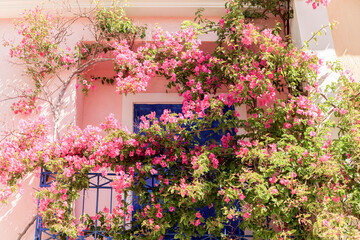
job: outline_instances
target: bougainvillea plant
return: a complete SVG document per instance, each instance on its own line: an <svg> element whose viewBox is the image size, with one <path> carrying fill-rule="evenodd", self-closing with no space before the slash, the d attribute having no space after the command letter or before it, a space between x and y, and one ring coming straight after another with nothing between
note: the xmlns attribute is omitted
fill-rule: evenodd
<svg viewBox="0 0 360 240"><path fill-rule="evenodd" d="M111 115L99 127L89 126L84 129L73 126L55 140L51 136L51 126L45 118L20 123L19 133L3 142L0 149L0 181L6 187L1 191L0 198L4 202L18 187L19 182L25 175L41 168L56 173L56 181L48 188L41 189L36 195L39 200L38 212L44 223L50 230L72 238L90 231L97 220L97 227L107 236L117 239L162 239L167 232L176 232L175 238L184 239L207 234L228 239L222 230L227 222L241 218L240 228L253 230L255 239L307 239L360 238L359 148L360 138L360 85L336 63L327 63L305 49L298 49L284 41L271 29L260 29L252 24L246 23L241 15L241 5L237 0L226 3L227 13L217 23L206 21L205 25L187 23L182 30L172 33L157 29L150 42L134 48L132 38L118 37L125 30L136 37L144 29L136 27L123 15L108 13L102 7L101 14L95 15L101 41L97 44L78 44L73 51L62 51L53 40L54 22L39 9L24 14L24 21L19 23L19 34L25 38L19 45L12 45L12 55L34 67L26 69L43 94L43 85L47 77L62 69L70 71L69 81L78 80L88 90L95 79L88 80L81 76L84 68L101 61L113 60L117 74L113 81L118 94L135 94L145 90L152 76L162 76L169 80L168 88L175 87L183 98L182 113L175 114L165 110L159 119L153 113L142 117L138 134L130 133ZM117 203L112 209L104 209L93 216L85 215L76 220L71 204L79 197L79 191L89 187L88 172L100 172L105 176L110 172L117 173L111 185L116 193ZM218 35L217 47L211 52L202 51L198 34L211 31ZM339 76L337 81L326 87L319 87L318 77L321 69L336 72ZM137 195L140 209L134 210L133 204L125 197L131 192ZM157 185L150 194L145 187L148 178L155 178ZM220 135L220 141L215 141L211 134L201 140L201 133L209 130ZM198 209L213 209L214 213L206 219ZM246 116L240 116L239 107L246 105ZM113 17L102 22L101 16Z"/></svg>
<svg viewBox="0 0 360 240"><path fill-rule="evenodd" d="M314 9L315 9L321 5L327 6L330 2L332 0L306 0L306 3L310 3Z"/></svg>

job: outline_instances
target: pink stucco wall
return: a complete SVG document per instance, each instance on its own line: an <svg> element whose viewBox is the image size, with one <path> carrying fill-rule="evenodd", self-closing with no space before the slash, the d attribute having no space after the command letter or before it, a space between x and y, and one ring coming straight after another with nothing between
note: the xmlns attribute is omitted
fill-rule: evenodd
<svg viewBox="0 0 360 240"><path fill-rule="evenodd" d="M359 46L360 38L360 28L359 24L360 20L360 1L356 0L332 0L327 8L330 22L337 21L338 23L332 32L335 48L336 54L338 58L342 63L345 68L351 70L356 80L360 82L360 44Z"/></svg>
<svg viewBox="0 0 360 240"><path fill-rule="evenodd" d="M20 119L30 119L40 115L47 117L51 123L52 119L48 104L40 101L41 110L35 110L33 114L29 116L21 115L16 115L10 110L11 104L19 100L13 97L19 96L23 90L34 88L32 80L25 75L25 70L24 66L15 60L9 57L9 48L1 44L0 47L0 106L0 141L6 133L17 128ZM34 173L27 175L21 183L24 190L22 194L15 194L9 199L7 204L0 204L0 239L9 240L17 239L20 232L22 232L36 214L36 201L34 201L33 193L39 188L39 177ZM71 83L68 90L64 96L63 103L60 120L62 132L67 126L75 123L76 109L75 100L76 96L75 83ZM14 19L5 19L0 17L0 34L4 40L19 41L18 37L13 27ZM83 26L80 21L73 27L77 29L76 33L68 38L69 45L74 45L78 39L87 34L83 32ZM33 224L30 229L22 239L34 239L35 233L35 224ZM54 97L58 93L55 89Z"/></svg>
<svg viewBox="0 0 360 240"><path fill-rule="evenodd" d="M104 121L104 120L111 112L120 122L122 119L122 96L116 93L115 92L115 85L106 84L102 84L100 80L95 83L96 88L94 90L90 90L87 96L82 95L80 87L77 92L77 124L82 127L89 125L97 125ZM166 94L166 92L171 93L176 93L176 88L169 89L165 89L168 82L165 78L160 77L156 77L150 80L146 93L161 93ZM114 75L113 64L109 62L106 63L98 64L88 71L85 76L90 79L93 76L102 76L111 77ZM210 51L214 48L214 44L211 42L204 42L203 51Z"/></svg>
<svg viewBox="0 0 360 240"><path fill-rule="evenodd" d="M104 121L105 117L112 113L121 121L123 117L122 112L123 97L115 93L114 86L108 85L103 85L97 81L95 91L90 91L87 97L83 95L80 88L76 90L75 83L70 86L64 99L64 107L62 113L62 125L64 130L68 125L75 124L84 127L89 124L96 125ZM36 205L31 194L34 190L38 188L39 180L34 174L29 176L22 182L25 190L23 195L16 195L10 199L7 205L0 205L0 239L17 239L18 233L22 232L25 227L36 213ZM17 88L31 88L31 81L24 76L22 66L12 64L9 60L8 55L8 48L0 46L1 75L0 76L0 96L13 96L16 95ZM189 19L193 19L193 15L186 17L135 17L134 21L140 24L148 23L149 27L148 34L150 36L156 24L156 23L168 31L174 31L180 29L180 23L184 20ZM25 116L14 116L9 110L11 103L15 100L5 101L0 97L0 130L16 128L18 120ZM113 75L112 64L104 63L95 66L86 73L89 78L92 75L109 76ZM165 94L167 81L158 77L151 80L148 88L147 93L161 93ZM70 44L74 44L78 39L87 40L91 40L91 35L85 31L81 21L73 29L74 34L69 39ZM15 39L15 35L12 29L12 19L1 19L0 15L0 35L6 38ZM209 50L214 47L211 42L215 40L215 35L201 36L201 40L205 41L204 50ZM34 239L34 224L23 239ZM43 104L43 109L40 113L49 116L48 106ZM274 18L268 22L272 27L274 24ZM217 20L219 17L214 16L211 20ZM89 193L90 202L93 194ZM79 207L74 209L79 213ZM257 24L263 25L265 23L261 22ZM174 92L174 89L168 92Z"/></svg>
<svg viewBox="0 0 360 240"><path fill-rule="evenodd" d="M16 95L21 88L26 89L31 87L31 81L24 76L22 67L12 63L9 57L9 49L0 44L0 46L0 99L0 134L12 129L16 129L19 119L25 116L15 115L10 111L10 106L16 100L5 100ZM33 188L37 188L39 183L37 179L33 173L27 177L22 183L24 187L24 193L15 195L9 199L7 205L0 204L0 239L6 239L13 240L17 239L18 233L20 233L36 213L35 206L32 195ZM15 35L12 29L12 19L0 19L0 36L5 39L15 39ZM31 239L31 236L35 236L33 230L27 234L25 239Z"/></svg>
<svg viewBox="0 0 360 240"><path fill-rule="evenodd" d="M122 119L122 96L115 93L115 87L108 84L102 84L99 80L95 85L97 90L91 90L87 96L83 96L80 90L77 91L77 124L82 127L89 125L97 125L103 121L110 113L113 113L115 117L121 121ZM180 24L185 20L190 20L194 18L190 16L188 17L141 17L143 18L137 17L133 18L134 22L140 24L148 24L147 36L146 40L151 40L151 35L157 25L161 27L166 31L175 31L180 30ZM164 78L156 77L151 80L145 93L167 93L165 92L174 93L177 91L174 88L166 90L167 80ZM86 75L87 78L91 78L91 76L105 76L110 77L114 75L112 63L103 63L95 66L88 71ZM202 41L202 50L210 52L215 48L214 40L216 39L216 35L209 35L207 36L199 36ZM280 20L276 18L271 18L266 21L256 21L256 25L260 27L274 27ZM211 20L216 21L220 18L218 17L210 17Z"/></svg>

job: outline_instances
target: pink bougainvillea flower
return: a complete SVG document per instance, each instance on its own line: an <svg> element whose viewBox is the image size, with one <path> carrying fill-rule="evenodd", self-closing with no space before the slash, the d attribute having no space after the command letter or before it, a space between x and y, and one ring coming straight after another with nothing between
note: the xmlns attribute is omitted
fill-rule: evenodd
<svg viewBox="0 0 360 240"><path fill-rule="evenodd" d="M248 212L245 212L243 215L243 217L246 219L250 219L248 218L252 215Z"/></svg>

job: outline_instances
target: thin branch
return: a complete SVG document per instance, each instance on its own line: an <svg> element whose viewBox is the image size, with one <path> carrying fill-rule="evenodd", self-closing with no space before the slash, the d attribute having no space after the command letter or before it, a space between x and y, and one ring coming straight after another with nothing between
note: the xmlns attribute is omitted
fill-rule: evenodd
<svg viewBox="0 0 360 240"><path fill-rule="evenodd" d="M64 84L65 82L62 84L57 86L56 84L54 89L53 87L53 89L50 94L51 95L55 95L55 93L59 91Z"/></svg>
<svg viewBox="0 0 360 240"><path fill-rule="evenodd" d="M352 101L356 98L360 96L360 92L358 93L354 96L351 98L350 97L350 101Z"/></svg>
<svg viewBox="0 0 360 240"><path fill-rule="evenodd" d="M328 26L331 30L332 28L336 23L337 22L332 22L334 23L330 23L326 25L324 25L317 31L311 34L313 35L307 40L305 40L305 44L300 48L304 48L306 46L308 47L309 42L313 40L316 40L317 39L316 35L320 36L323 31L326 36L326 28L328 28Z"/></svg>
<svg viewBox="0 0 360 240"><path fill-rule="evenodd" d="M25 228L19 235L17 239L17 240L21 240L22 238L27 232L31 226L35 223L37 216L35 215L28 224Z"/></svg>
<svg viewBox="0 0 360 240"><path fill-rule="evenodd" d="M41 80L39 81L38 82L41 88L41 91L44 93L46 100L50 105L52 112L54 109L54 107L52 101L51 95L49 95L49 94L46 87L43 84Z"/></svg>
<svg viewBox="0 0 360 240"><path fill-rule="evenodd" d="M0 134L1 138L0 139L0 143L9 138L10 136L14 136L16 132L15 130L10 130L12 131L7 131ZM4 122L3 124L5 124Z"/></svg>
<svg viewBox="0 0 360 240"><path fill-rule="evenodd" d="M15 99L19 98L22 96L17 96L15 97L8 97L4 99L0 100L0 102L4 102Z"/></svg>
<svg viewBox="0 0 360 240"><path fill-rule="evenodd" d="M52 104L52 102L51 102L45 98L39 97L37 97L37 99L42 101L46 103Z"/></svg>
<svg viewBox="0 0 360 240"><path fill-rule="evenodd" d="M321 93L320 94L326 101L330 101L329 100L325 94ZM330 105L334 108L338 108L338 106L334 105L336 104L330 103Z"/></svg>
<svg viewBox="0 0 360 240"><path fill-rule="evenodd" d="M72 79L75 75L74 73L70 75L65 82L65 83L62 88L61 91L58 96L55 107L53 111L54 119L54 129L53 134L54 138L56 138L60 139L60 136L58 130L59 126L59 115L60 109L62 102L63 97Z"/></svg>
<svg viewBox="0 0 360 240"><path fill-rule="evenodd" d="M55 73L56 76L60 82L64 84L64 80L60 77L58 73Z"/></svg>

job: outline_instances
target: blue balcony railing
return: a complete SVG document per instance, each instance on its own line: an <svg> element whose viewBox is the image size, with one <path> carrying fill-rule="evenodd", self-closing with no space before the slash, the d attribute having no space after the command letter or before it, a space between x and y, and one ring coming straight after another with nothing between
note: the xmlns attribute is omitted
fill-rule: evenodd
<svg viewBox="0 0 360 240"><path fill-rule="evenodd" d="M112 210L115 198L112 187L110 185L115 174L113 173L108 173L105 177L100 173L88 173L89 181L89 189L83 191L80 198L75 205L75 213L78 215L82 215L86 213L94 215L103 209L104 206ZM253 239L252 234L247 233L238 227L240 219L231 221L224 227L223 232L225 234L233 240L248 240ZM51 240L55 239L62 240L61 234L51 233L49 229L43 225L41 216L37 216L36 225L35 240ZM95 221L95 226L88 231L84 232L84 236L78 236L75 240L82 240L86 239L97 240L99 239L112 240L112 238L107 236L107 233L97 228L97 221ZM44 170L42 170L40 180L40 188L50 187L51 183L56 180L55 174ZM192 240L217 240L221 238L216 238L210 235L204 235L200 237L193 237ZM215 211L212 209L202 209L201 212L204 217L213 215ZM147 182L147 187L150 192L153 187L154 188L156 183L155 179L149 179ZM165 235L164 240L172 240L177 232L169 232ZM137 203L137 196L133 196L132 199L135 211L136 210L142 207ZM240 206L236 206L237 210L240 210Z"/></svg>

